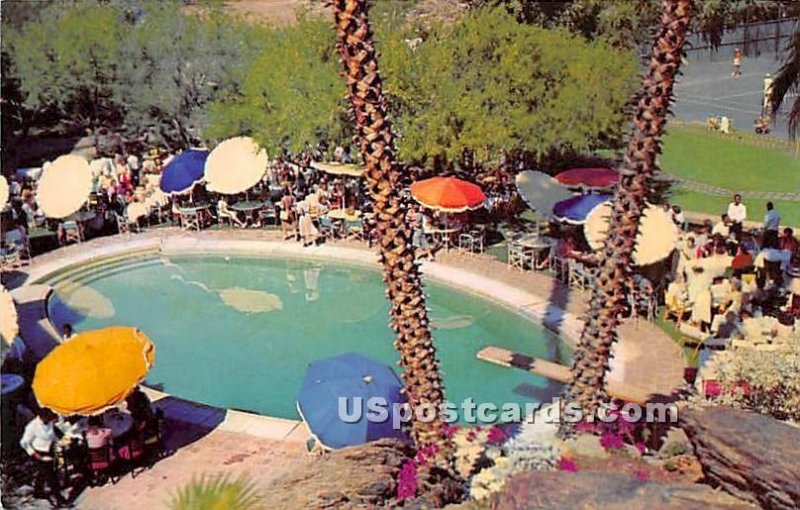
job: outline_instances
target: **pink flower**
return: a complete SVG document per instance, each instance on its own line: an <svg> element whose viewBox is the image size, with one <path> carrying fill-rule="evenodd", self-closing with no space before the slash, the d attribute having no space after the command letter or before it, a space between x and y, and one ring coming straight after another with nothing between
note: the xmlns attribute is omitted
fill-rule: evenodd
<svg viewBox="0 0 800 510"><path fill-rule="evenodd" d="M502 444L506 440L506 435L504 431L500 428L494 425L489 431L487 439L487 444L496 445Z"/></svg>
<svg viewBox="0 0 800 510"><path fill-rule="evenodd" d="M600 438L600 443L603 448L607 451L613 449L620 449L624 447L624 442L621 437L615 434L608 432L604 432Z"/></svg>
<svg viewBox="0 0 800 510"><path fill-rule="evenodd" d="M561 457L559 460L558 467L560 471L577 472L578 470L577 463L573 460L566 457Z"/></svg>
<svg viewBox="0 0 800 510"><path fill-rule="evenodd" d="M414 498L416 495L418 486L417 469L417 463L412 459L407 459L405 463L404 463L398 476L397 495L398 499L402 500Z"/></svg>
<svg viewBox="0 0 800 510"><path fill-rule="evenodd" d="M634 446L638 451L640 455L644 455L644 454L646 451L646 447L644 443L638 442L634 444Z"/></svg>
<svg viewBox="0 0 800 510"><path fill-rule="evenodd" d="M646 470L642 469L637 469L634 474L637 479L640 480L645 481L649 479L649 475Z"/></svg>

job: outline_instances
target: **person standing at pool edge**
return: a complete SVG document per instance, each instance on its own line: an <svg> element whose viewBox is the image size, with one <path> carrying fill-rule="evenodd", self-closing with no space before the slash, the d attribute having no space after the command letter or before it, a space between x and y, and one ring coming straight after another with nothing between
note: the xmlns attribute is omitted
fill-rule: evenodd
<svg viewBox="0 0 800 510"><path fill-rule="evenodd" d="M728 205L727 214L731 222L730 232L735 236L737 241L741 241L743 223L747 217L747 213L746 206L741 201L741 194L735 194L733 201Z"/></svg>

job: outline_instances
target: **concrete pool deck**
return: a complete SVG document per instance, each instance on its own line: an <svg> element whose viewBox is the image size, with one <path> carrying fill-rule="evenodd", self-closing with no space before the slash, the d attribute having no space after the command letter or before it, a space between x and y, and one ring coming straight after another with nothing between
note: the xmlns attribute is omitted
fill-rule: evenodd
<svg viewBox="0 0 800 510"><path fill-rule="evenodd" d="M88 489L79 500L79 508L123 509L144 504L146 508L162 508L169 498L170 493L196 475L217 472L250 473L260 484L277 476L286 468L309 460L305 444L309 434L301 422L214 408L153 391L151 395L156 404L164 409L171 429L166 441L176 452L133 480L128 475L114 485ZM341 241L304 249L300 243L282 241L279 232L259 230L212 230L188 233L174 228L157 228L130 236L105 237L70 246L36 257L33 263L11 278L10 285L22 285L14 295L37 295L33 285L69 268L135 253L159 252L165 255L199 253L222 254L251 254L265 256L316 258L379 268L376 254L362 243ZM580 334L582 324L579 318L585 309L588 293L570 289L543 273L516 271L487 255L466 255L452 251L438 254L437 261L423 263L423 271L428 278L493 301L558 333L568 343L574 346ZM684 364L681 349L661 330L651 323L643 320L626 322L622 328L610 379L634 393L650 395L667 395L683 381Z"/></svg>

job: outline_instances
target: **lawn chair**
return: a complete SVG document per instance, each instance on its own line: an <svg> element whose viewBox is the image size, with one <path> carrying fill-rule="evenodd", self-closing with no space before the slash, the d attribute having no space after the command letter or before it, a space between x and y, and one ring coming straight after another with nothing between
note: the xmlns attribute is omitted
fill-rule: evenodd
<svg viewBox="0 0 800 510"><path fill-rule="evenodd" d="M17 229L13 229L5 234L5 242L7 246L7 252L5 256L9 258L9 261L22 265L26 259L28 264L32 263L32 256L29 241L25 235Z"/></svg>
<svg viewBox="0 0 800 510"><path fill-rule="evenodd" d="M567 283L569 287L581 290L587 290L591 282L592 276L584 264L574 259L568 259L568 274Z"/></svg>
<svg viewBox="0 0 800 510"><path fill-rule="evenodd" d="M76 221L65 221L62 226L64 233L64 238L65 244L72 242L82 243L84 239L82 231L80 227Z"/></svg>
<svg viewBox="0 0 800 510"><path fill-rule="evenodd" d="M518 269L524 272L527 268L529 263L532 263L532 257L530 252L521 245L513 241L509 241L508 246L508 267Z"/></svg>
<svg viewBox="0 0 800 510"><path fill-rule="evenodd" d="M260 210L258 214L260 223L263 228L269 225L275 226L277 218L274 207L269 206Z"/></svg>
<svg viewBox="0 0 800 510"><path fill-rule="evenodd" d="M362 218L357 220L345 220L345 234L347 239L366 240L365 234L364 224Z"/></svg>
<svg viewBox="0 0 800 510"><path fill-rule="evenodd" d="M187 231L194 230L201 231L201 222L199 214L195 210L187 209L179 209L180 219L180 226L182 230Z"/></svg>
<svg viewBox="0 0 800 510"><path fill-rule="evenodd" d="M115 470L116 466L114 462L115 458L113 446L109 444L102 447L88 449L88 467L92 486L102 486L106 481L110 481L112 484L116 483L115 474Z"/></svg>

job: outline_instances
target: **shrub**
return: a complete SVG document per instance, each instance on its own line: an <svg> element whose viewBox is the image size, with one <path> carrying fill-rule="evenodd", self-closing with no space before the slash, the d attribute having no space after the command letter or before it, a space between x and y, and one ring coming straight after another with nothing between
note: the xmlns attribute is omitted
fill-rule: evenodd
<svg viewBox="0 0 800 510"><path fill-rule="evenodd" d="M736 350L720 352L715 358L717 374L717 379L722 387L730 389L723 392L716 401L724 405L747 409L779 419L800 422L800 338L792 338L782 349L774 351Z"/></svg>

